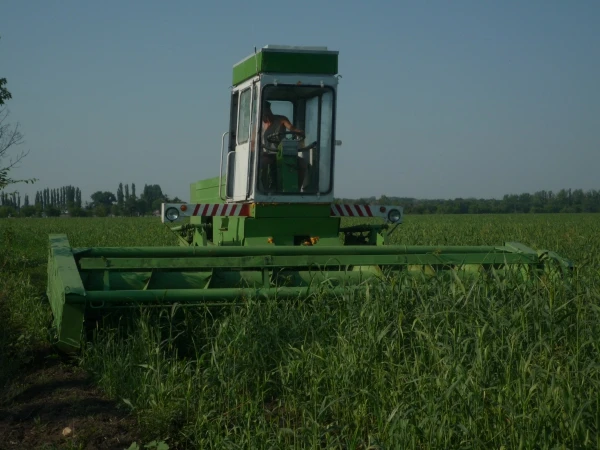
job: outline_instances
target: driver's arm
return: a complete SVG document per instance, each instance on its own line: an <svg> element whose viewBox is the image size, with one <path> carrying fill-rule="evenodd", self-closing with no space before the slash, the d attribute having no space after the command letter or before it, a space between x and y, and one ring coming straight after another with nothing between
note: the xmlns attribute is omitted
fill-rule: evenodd
<svg viewBox="0 0 600 450"><path fill-rule="evenodd" d="M282 123L288 130L297 132L302 133L304 133L304 131L293 126L291 122L286 118L282 118Z"/></svg>

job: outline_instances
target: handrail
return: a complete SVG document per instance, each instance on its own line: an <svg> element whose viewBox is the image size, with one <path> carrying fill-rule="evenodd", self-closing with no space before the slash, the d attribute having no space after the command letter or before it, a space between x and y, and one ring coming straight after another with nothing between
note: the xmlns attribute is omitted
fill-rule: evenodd
<svg viewBox="0 0 600 450"><path fill-rule="evenodd" d="M235 151L229 151L226 158L227 164L225 174L226 193L224 201L228 201L225 199L229 198L228 194L227 193L228 184L229 172L229 167L231 167L230 161L232 154L235 158ZM231 198L233 198L235 194L235 184L233 187L234 191L232 193ZM235 170L235 166L233 166L234 168Z"/></svg>
<svg viewBox="0 0 600 450"><path fill-rule="evenodd" d="M256 117L253 117L252 112L254 109L255 95L255 91L256 85L253 83L250 87L251 96L250 103L250 120L248 126L249 130L248 139L248 161L246 186L245 199L248 199L250 191L250 183L251 175L250 177L251 167L251 159L253 148L252 129L255 124ZM258 137L257 135L255 139Z"/></svg>

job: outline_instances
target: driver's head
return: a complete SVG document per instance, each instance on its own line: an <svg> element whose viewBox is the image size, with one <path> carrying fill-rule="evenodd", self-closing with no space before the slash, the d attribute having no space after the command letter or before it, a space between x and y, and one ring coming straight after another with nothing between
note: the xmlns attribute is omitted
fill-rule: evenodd
<svg viewBox="0 0 600 450"><path fill-rule="evenodd" d="M273 118L273 115L270 102L266 101L265 101L263 105L263 109L262 118L263 121L270 120Z"/></svg>

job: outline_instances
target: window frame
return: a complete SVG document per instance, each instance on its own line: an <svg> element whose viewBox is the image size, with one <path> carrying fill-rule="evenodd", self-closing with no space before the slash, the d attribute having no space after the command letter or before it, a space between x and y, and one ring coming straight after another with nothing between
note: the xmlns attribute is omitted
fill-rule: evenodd
<svg viewBox="0 0 600 450"><path fill-rule="evenodd" d="M238 109L237 113L236 136L236 146L242 145L248 143L250 140L251 135L252 117L252 105L253 101L252 94L252 90L253 86L251 85L246 88L238 91ZM244 95L249 90L248 117L247 130L244 132L246 133L245 140L241 141L240 138L240 131L243 130L241 121L242 103L243 103L242 99Z"/></svg>
<svg viewBox="0 0 600 450"><path fill-rule="evenodd" d="M318 191L317 195L328 195L333 192L334 186L335 147L336 138L335 140L336 123L337 117L336 113L337 91L334 86L327 85L314 85L306 84L302 85L287 83L278 83L275 82L262 85L260 89L260 98L259 113L258 117L262 119L263 109L263 105L265 101L271 101L265 99L265 89L276 87L311 88L320 88L322 91L315 97L319 97L318 106L318 136L317 141L320 146L321 139L322 102L323 92L327 91L331 92L332 97L331 104L331 133L330 154L329 185L327 191ZM280 196L298 196L307 195L301 192L293 193L276 192L271 195ZM259 127L259 132L257 135L257 141L262 143L262 127ZM256 187L258 193L266 194L257 182ZM296 104L294 103L294 115L296 116Z"/></svg>

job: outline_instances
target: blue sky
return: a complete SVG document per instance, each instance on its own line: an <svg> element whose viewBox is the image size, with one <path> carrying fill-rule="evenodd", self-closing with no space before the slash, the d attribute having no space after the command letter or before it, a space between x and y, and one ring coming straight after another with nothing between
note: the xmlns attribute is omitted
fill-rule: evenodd
<svg viewBox="0 0 600 450"><path fill-rule="evenodd" d="M336 197L391 196L426 198L500 197L504 194L568 188L600 189L600 2L596 1L449 1L406 2L400 1L338 2L316 1L266 3L241 1L33 1L6 0L0 8L0 77L6 77L14 99L8 102L11 122L20 124L30 153L13 175L40 179L34 186L21 185L18 190L32 194L39 188L72 185L80 187L85 201L96 190L116 191L119 182L135 183L139 193L145 184L160 184L164 192L188 200L190 182L218 175L221 135L227 128L232 65L263 45L324 45L340 52L337 136L344 144L336 152Z"/></svg>

